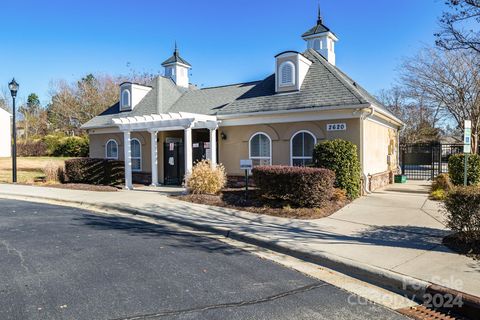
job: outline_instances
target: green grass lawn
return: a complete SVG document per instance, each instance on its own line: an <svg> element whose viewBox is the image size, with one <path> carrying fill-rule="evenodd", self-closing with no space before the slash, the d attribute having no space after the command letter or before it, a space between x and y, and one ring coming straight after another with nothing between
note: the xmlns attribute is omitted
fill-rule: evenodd
<svg viewBox="0 0 480 320"><path fill-rule="evenodd" d="M42 171L43 169L48 163L53 162L57 164L63 164L65 160L70 159L66 157L17 157L17 181L20 183L33 183L37 179L42 178L44 175ZM12 158L0 158L0 182L12 182Z"/></svg>

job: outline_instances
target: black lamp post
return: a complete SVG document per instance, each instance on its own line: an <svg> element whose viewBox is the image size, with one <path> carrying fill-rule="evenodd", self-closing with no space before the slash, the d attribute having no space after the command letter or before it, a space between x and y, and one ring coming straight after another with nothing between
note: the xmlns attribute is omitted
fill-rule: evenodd
<svg viewBox="0 0 480 320"><path fill-rule="evenodd" d="M17 171L16 156L17 158L16 149L16 109L15 102L17 93L19 86L19 84L15 81L14 77L13 80L8 84L13 101L13 119L12 132L13 136L12 155L12 182L15 183L17 182Z"/></svg>

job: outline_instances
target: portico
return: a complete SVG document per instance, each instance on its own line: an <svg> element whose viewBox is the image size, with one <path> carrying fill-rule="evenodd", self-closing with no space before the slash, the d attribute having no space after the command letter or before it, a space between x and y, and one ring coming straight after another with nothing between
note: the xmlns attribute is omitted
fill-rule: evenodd
<svg viewBox="0 0 480 320"><path fill-rule="evenodd" d="M146 131L150 133L152 186L159 186L158 163L158 153L157 136L159 132L166 131L174 131L183 130L184 163L185 173L189 173L193 165L193 160L192 129L208 129L210 133L209 138L210 151L207 156L213 166L217 164L216 149L216 133L219 122L215 116L183 112L174 113L154 114L142 116L123 117L113 118L113 122L123 134L124 146L125 172L125 188L129 190L133 188L132 177L132 161L131 138L131 133L137 131Z"/></svg>

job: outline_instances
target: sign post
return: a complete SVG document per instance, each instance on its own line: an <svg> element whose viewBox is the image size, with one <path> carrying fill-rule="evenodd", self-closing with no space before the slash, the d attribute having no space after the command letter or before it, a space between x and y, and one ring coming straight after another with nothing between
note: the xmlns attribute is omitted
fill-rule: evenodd
<svg viewBox="0 0 480 320"><path fill-rule="evenodd" d="M248 188L249 172L253 167L253 163L251 159L246 159L248 160L240 160L240 169L245 171L245 202L248 198Z"/></svg>
<svg viewBox="0 0 480 320"><path fill-rule="evenodd" d="M469 120L465 120L464 125L464 151L463 149L464 155L464 186L467 186L468 180L467 178L468 174L468 156L471 152L471 121Z"/></svg>

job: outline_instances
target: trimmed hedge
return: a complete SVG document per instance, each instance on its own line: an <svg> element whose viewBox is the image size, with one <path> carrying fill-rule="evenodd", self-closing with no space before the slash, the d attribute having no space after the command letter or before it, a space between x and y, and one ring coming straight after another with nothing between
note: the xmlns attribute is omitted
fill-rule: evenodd
<svg viewBox="0 0 480 320"><path fill-rule="evenodd" d="M257 166L252 169L253 178L259 191L262 196L280 200L284 200L300 207L320 207L333 197L335 176L333 171L326 169L318 168L283 166Z"/></svg>
<svg viewBox="0 0 480 320"><path fill-rule="evenodd" d="M468 186L466 187L457 187L448 193L445 200L445 207L447 211L447 226L451 228L454 231L458 232L461 238L467 242L480 241L480 188L476 186Z"/></svg>
<svg viewBox="0 0 480 320"><path fill-rule="evenodd" d="M360 170L360 163L357 154L357 146L351 142L339 139L320 142L316 145L313 154L313 161L315 167L330 169L335 173L336 178L335 183L335 187L345 190L349 199L354 199L360 196L361 181Z"/></svg>
<svg viewBox="0 0 480 320"><path fill-rule="evenodd" d="M30 157L45 156L48 154L47 150L47 146L45 142L41 140L35 140L31 141L19 141L17 144L17 156L24 157Z"/></svg>
<svg viewBox="0 0 480 320"><path fill-rule="evenodd" d="M73 159L65 160L65 174L66 182L73 183L81 183L97 185L116 185L124 182L124 162L118 160L91 158L77 158Z"/></svg>
<svg viewBox="0 0 480 320"><path fill-rule="evenodd" d="M464 181L464 154L456 154L450 156L448 162L448 169L449 175L451 182L455 185L463 185ZM478 185L480 182L480 156L476 154L469 154L467 162L468 162L467 169L467 185Z"/></svg>

